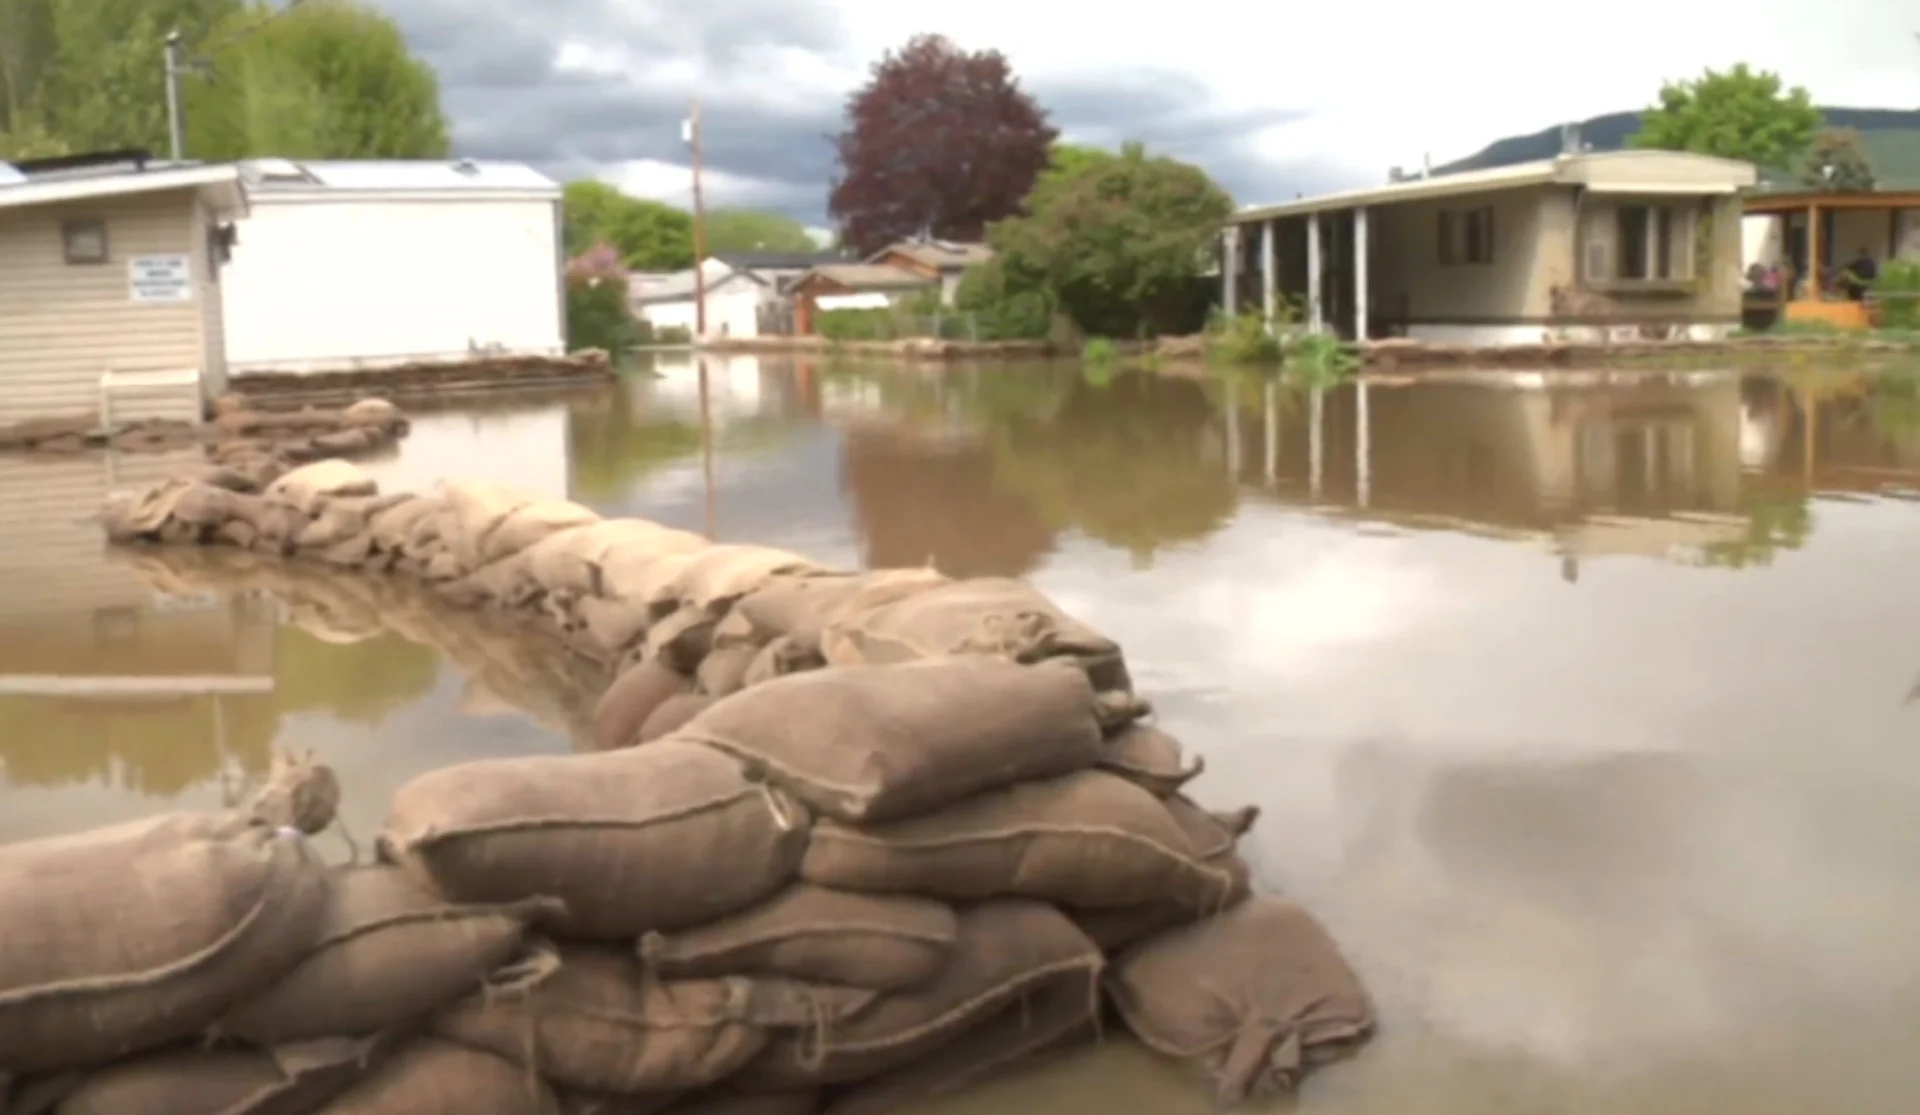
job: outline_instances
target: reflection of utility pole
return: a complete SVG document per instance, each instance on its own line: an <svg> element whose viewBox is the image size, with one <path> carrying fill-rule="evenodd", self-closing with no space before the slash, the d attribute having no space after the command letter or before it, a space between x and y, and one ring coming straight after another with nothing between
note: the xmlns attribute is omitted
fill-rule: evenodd
<svg viewBox="0 0 1920 1115"><path fill-rule="evenodd" d="M695 343L702 342L706 332L706 312L704 270L705 243L704 208L702 184L702 147L700 107L696 97L684 126L684 138L690 147L692 182L692 232L694 261ZM705 383L704 364L701 383Z"/></svg>
<svg viewBox="0 0 1920 1115"><path fill-rule="evenodd" d="M717 512L715 488L714 435L710 397L710 380L707 358L696 353L695 358L698 380L701 433L705 532L709 540L717 541Z"/></svg>

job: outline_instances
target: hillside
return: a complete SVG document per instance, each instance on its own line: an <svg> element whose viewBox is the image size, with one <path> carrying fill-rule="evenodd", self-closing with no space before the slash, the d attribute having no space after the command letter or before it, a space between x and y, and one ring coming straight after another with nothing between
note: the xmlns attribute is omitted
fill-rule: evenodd
<svg viewBox="0 0 1920 1115"><path fill-rule="evenodd" d="M1920 189L1920 110L1870 109L1835 107L1822 109L1828 126L1858 129L1879 185L1885 188ZM1436 168L1436 173L1473 170L1551 158L1561 150L1561 128L1557 125L1532 134L1499 139L1472 156ZM1619 112L1593 118L1581 123L1582 141L1596 150L1619 150L1638 128L1638 112Z"/></svg>

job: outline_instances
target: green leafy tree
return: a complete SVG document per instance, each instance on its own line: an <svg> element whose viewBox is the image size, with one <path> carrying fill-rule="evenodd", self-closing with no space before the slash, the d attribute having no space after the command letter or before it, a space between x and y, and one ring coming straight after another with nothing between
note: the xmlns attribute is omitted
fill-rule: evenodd
<svg viewBox="0 0 1920 1115"><path fill-rule="evenodd" d="M1040 180L1027 200L1028 215L995 224L991 240L1010 273L1035 276L1056 305L1087 333L1111 337L1193 330L1197 292L1220 228L1233 209L1231 199L1197 167L1166 157L1149 156L1142 145L1130 142L1118 156L1087 161L1072 172Z"/></svg>
<svg viewBox="0 0 1920 1115"><path fill-rule="evenodd" d="M597 180L580 180L564 186L565 227L564 238L568 253L575 256L603 242L615 247L628 268L645 271L670 271L690 268L693 262L692 221L688 213L660 202L632 197L611 185Z"/></svg>
<svg viewBox="0 0 1920 1115"><path fill-rule="evenodd" d="M1055 142L1051 149L1048 165L1042 172L1042 180L1070 178L1083 171L1090 166L1115 157L1112 152L1088 145Z"/></svg>
<svg viewBox="0 0 1920 1115"><path fill-rule="evenodd" d="M190 151L195 157L218 160L266 154L291 158L444 158L450 153L450 136L435 72L411 53L398 26L381 11L350 0L309 0L298 7L278 11L256 2L233 14L216 27L207 47L209 79L189 78L183 85Z"/></svg>
<svg viewBox="0 0 1920 1115"><path fill-rule="evenodd" d="M1796 166L1812 145L1823 118L1804 87L1786 87L1776 73L1751 69L1744 62L1726 71L1708 70L1698 79L1665 83L1656 104L1642 112L1639 131L1628 140L1632 147L1690 152L1752 162L1762 167L1775 169Z"/></svg>
<svg viewBox="0 0 1920 1115"><path fill-rule="evenodd" d="M801 223L782 214L750 209L719 209L706 214L706 246L709 253L738 252L812 252L818 250L817 244Z"/></svg>
<svg viewBox="0 0 1920 1115"><path fill-rule="evenodd" d="M970 316L979 340L988 341L1036 340L1049 336L1054 306L1042 278L1030 272L1011 271L1003 260L997 258L968 268L956 292L956 309Z"/></svg>
<svg viewBox="0 0 1920 1115"><path fill-rule="evenodd" d="M1801 178L1804 185L1817 189L1854 192L1872 191L1876 185L1874 171L1858 130L1850 128L1824 128L1815 136L1803 168Z"/></svg>
<svg viewBox="0 0 1920 1115"><path fill-rule="evenodd" d="M163 52L166 34L179 30L188 56L194 56L216 28L242 11L242 0L47 0L45 21L32 23L39 38L24 50L36 72L26 105L44 141L76 152L132 146L165 152L168 138ZM35 0L5 0L30 5Z"/></svg>

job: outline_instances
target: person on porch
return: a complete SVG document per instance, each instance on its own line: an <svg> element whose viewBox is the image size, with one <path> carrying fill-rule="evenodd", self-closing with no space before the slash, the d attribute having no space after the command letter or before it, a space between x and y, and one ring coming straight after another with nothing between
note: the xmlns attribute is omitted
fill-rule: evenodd
<svg viewBox="0 0 1920 1115"><path fill-rule="evenodd" d="M1867 248L1862 247L1853 261L1848 264L1842 278L1842 288L1850 300L1863 302L1868 291L1877 278L1877 263Z"/></svg>

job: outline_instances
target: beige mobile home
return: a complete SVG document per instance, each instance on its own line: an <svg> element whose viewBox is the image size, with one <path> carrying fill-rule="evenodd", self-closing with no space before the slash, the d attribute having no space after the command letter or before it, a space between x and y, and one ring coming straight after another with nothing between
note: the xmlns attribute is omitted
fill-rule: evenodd
<svg viewBox="0 0 1920 1115"><path fill-rule="evenodd" d="M1349 338L1406 337L1440 343L1488 346L1599 339L1704 339L1722 336L1739 325L1742 293L1741 191L1754 185L1758 175L1750 164L1685 153L1637 150L1578 154L1500 168L1398 180L1382 186L1242 209L1225 229L1224 304L1239 310L1296 308L1308 327L1332 329Z"/></svg>
<svg viewBox="0 0 1920 1115"><path fill-rule="evenodd" d="M245 195L234 166L204 166L143 169L130 165L18 170L0 163L0 427L38 419L123 420L160 417L197 421L205 397L221 389L224 375L217 262L225 244L222 228L245 209Z"/></svg>

